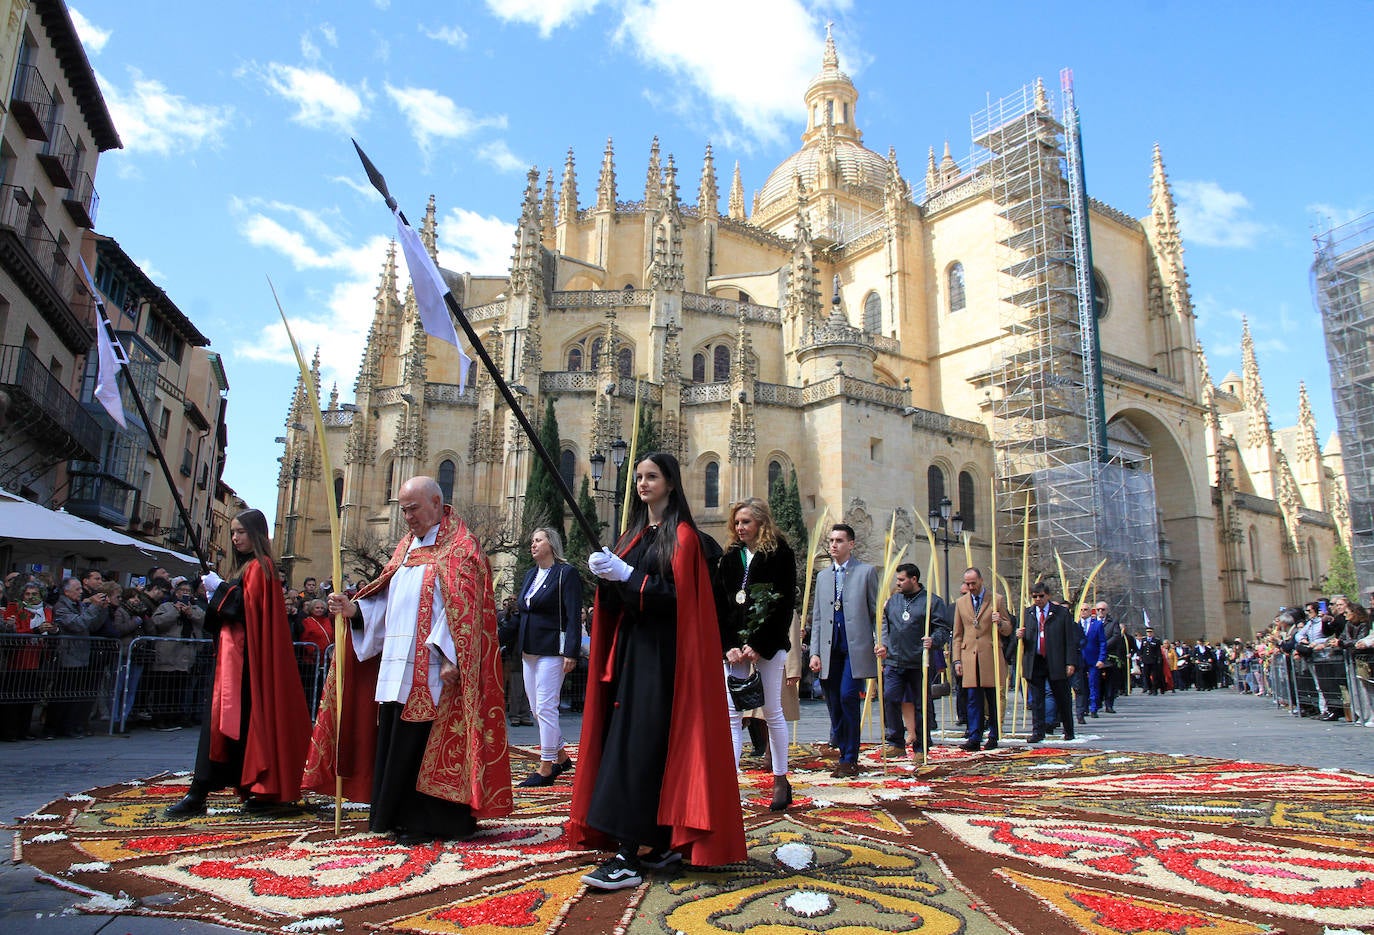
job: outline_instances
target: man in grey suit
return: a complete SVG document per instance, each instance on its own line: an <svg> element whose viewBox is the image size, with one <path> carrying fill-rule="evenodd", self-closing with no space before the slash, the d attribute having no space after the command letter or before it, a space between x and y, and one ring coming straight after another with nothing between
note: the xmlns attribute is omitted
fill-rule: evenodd
<svg viewBox="0 0 1374 935"><path fill-rule="evenodd" d="M878 676L875 652L875 622L878 606L879 570L852 556L855 543L854 529L846 524L834 524L826 542L833 562L832 566L817 573L811 614L812 642L811 670L820 674L834 739L840 753L839 762L832 775L838 778L857 777L860 730L860 699L865 680Z"/></svg>

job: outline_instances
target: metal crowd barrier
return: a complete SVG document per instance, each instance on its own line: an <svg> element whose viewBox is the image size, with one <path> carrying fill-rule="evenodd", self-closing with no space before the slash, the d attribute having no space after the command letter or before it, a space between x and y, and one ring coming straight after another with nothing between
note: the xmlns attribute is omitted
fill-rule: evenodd
<svg viewBox="0 0 1374 935"><path fill-rule="evenodd" d="M84 733L94 704L101 695L101 687L108 673L117 665L120 647L119 639L65 635L0 634L0 718L6 731L20 737L27 736L33 724L33 716L38 706L43 706L45 733L51 735Z"/></svg>
<svg viewBox="0 0 1374 935"><path fill-rule="evenodd" d="M1374 676L1370 673L1374 664L1374 654L1363 652L1358 655L1351 651L1317 649L1310 657L1294 653L1275 653L1266 660L1266 680L1268 689L1276 707L1287 710L1291 715L1313 717L1333 710L1344 712L1345 720L1374 727Z"/></svg>

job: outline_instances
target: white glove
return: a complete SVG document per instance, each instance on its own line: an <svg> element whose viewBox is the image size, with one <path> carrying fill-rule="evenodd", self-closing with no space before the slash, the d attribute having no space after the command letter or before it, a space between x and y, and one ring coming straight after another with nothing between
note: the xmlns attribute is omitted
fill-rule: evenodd
<svg viewBox="0 0 1374 935"><path fill-rule="evenodd" d="M207 599L211 598L224 580L213 571L207 571L202 578L202 582Z"/></svg>
<svg viewBox="0 0 1374 935"><path fill-rule="evenodd" d="M601 552L590 554L588 561L589 569L601 579L617 582L627 581L634 569L617 555L613 553L607 548L603 547Z"/></svg>

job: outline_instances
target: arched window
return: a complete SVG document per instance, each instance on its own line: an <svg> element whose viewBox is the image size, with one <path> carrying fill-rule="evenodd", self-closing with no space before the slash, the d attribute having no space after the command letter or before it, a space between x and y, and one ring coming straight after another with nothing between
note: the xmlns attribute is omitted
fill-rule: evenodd
<svg viewBox="0 0 1374 935"><path fill-rule="evenodd" d="M965 282L964 269L961 262L956 261L947 268L947 285L948 309L950 313L961 311L966 307Z"/></svg>
<svg viewBox="0 0 1374 935"><path fill-rule="evenodd" d="M933 511L938 512L941 500L945 497L945 476L942 469L937 465L932 464L928 468L927 474L928 496L928 512Z"/></svg>
<svg viewBox="0 0 1374 935"><path fill-rule="evenodd" d="M728 380L730 376L730 349L724 345L717 345L713 352L713 381L720 382Z"/></svg>
<svg viewBox="0 0 1374 935"><path fill-rule="evenodd" d="M583 350L579 347L573 347L568 351L567 365L566 370L577 372L583 370Z"/></svg>
<svg viewBox="0 0 1374 935"><path fill-rule="evenodd" d="M451 504L453 500L456 467L454 461L446 459L439 464L437 480L440 487L444 503Z"/></svg>
<svg viewBox="0 0 1374 935"><path fill-rule="evenodd" d="M871 292L865 299L863 309L863 331L873 334L879 334L882 330L882 301L877 292Z"/></svg>
<svg viewBox="0 0 1374 935"><path fill-rule="evenodd" d="M704 506L708 509L715 509L720 507L720 466L718 462L712 461L707 463L704 474Z"/></svg>
<svg viewBox="0 0 1374 935"><path fill-rule="evenodd" d="M1252 525L1248 531L1248 539L1252 578L1258 579L1262 573L1261 543L1257 528Z"/></svg>
<svg viewBox="0 0 1374 935"><path fill-rule="evenodd" d="M958 478L958 501L957 512L962 518L964 530L975 531L976 501L976 491L973 477L968 471L960 471Z"/></svg>
<svg viewBox="0 0 1374 935"><path fill-rule="evenodd" d="M594 371L599 369L601 362L602 351L604 344L604 338L598 337L593 340L591 345L589 369Z"/></svg>
<svg viewBox="0 0 1374 935"><path fill-rule="evenodd" d="M387 463L386 470L385 499L388 503L394 499L394 488L395 462L392 461Z"/></svg>
<svg viewBox="0 0 1374 935"><path fill-rule="evenodd" d="M631 348L627 347L623 347L618 351L617 360L618 364L617 371L620 378L631 378L633 370L633 352Z"/></svg>
<svg viewBox="0 0 1374 935"><path fill-rule="evenodd" d="M1316 542L1314 538L1308 538L1306 548L1309 566L1309 581L1312 586L1320 586L1322 579L1320 572L1319 556Z"/></svg>
<svg viewBox="0 0 1374 935"><path fill-rule="evenodd" d="M570 489L574 487L574 480L576 457L573 451L569 449L563 449L560 455L560 473Z"/></svg>
<svg viewBox="0 0 1374 935"><path fill-rule="evenodd" d="M706 359L705 354L700 352L693 355L692 364L692 383L704 383L706 379Z"/></svg>
<svg viewBox="0 0 1374 935"><path fill-rule="evenodd" d="M780 461L774 459L769 462L768 467L768 490L770 495L775 485L782 477L783 467Z"/></svg>
<svg viewBox="0 0 1374 935"><path fill-rule="evenodd" d="M334 479L334 487L336 511L336 515L341 516L343 505L344 483L344 479L342 475L337 475Z"/></svg>
<svg viewBox="0 0 1374 935"><path fill-rule="evenodd" d="M1095 316L1098 320L1105 318L1110 309L1110 293L1104 276L1095 266L1091 272L1091 277L1093 289L1093 305Z"/></svg>

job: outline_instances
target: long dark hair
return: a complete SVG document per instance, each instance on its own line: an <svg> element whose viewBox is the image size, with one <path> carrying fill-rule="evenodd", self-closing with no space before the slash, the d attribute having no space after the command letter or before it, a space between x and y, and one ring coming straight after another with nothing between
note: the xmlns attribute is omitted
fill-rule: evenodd
<svg viewBox="0 0 1374 935"><path fill-rule="evenodd" d="M662 576L671 578L671 567L677 544L677 527L683 523L696 532L696 527L684 493L680 466L675 456L667 452L655 451L645 455L637 462L651 461L660 469L670 488L655 541L646 558L657 566ZM617 543L616 551L620 552L643 531L648 524L649 517L647 504L636 495L631 501L631 510L626 532ZM630 478L633 484L633 465Z"/></svg>
<svg viewBox="0 0 1374 935"><path fill-rule="evenodd" d="M241 512L234 517L247 534L251 552L244 553L235 551L235 569L241 578L243 568L250 560L257 559L264 573L272 577L275 573L271 551L272 547L265 515L258 509L249 509Z"/></svg>

